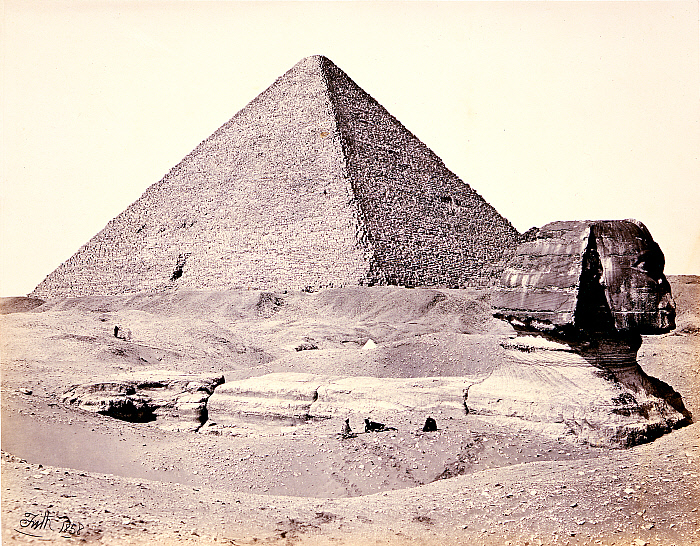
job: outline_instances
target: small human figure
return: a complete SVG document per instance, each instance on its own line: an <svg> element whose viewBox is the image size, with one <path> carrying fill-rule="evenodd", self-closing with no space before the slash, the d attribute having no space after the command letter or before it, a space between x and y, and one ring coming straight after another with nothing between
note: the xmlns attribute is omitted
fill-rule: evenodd
<svg viewBox="0 0 700 546"><path fill-rule="evenodd" d="M365 433L372 432L379 432L391 430L397 430L393 427L386 427L386 425L382 423L371 421L365 417Z"/></svg>
<svg viewBox="0 0 700 546"><path fill-rule="evenodd" d="M348 438L355 437L355 434L353 434L352 430L349 423L349 419L350 418L346 419L343 425L341 432L341 437L344 438Z"/></svg>
<svg viewBox="0 0 700 546"><path fill-rule="evenodd" d="M364 419L365 425L365 433L381 431L385 429L385 424L372 421L366 418Z"/></svg>
<svg viewBox="0 0 700 546"><path fill-rule="evenodd" d="M437 424L435 420L431 417L428 417L425 422L423 429L422 428L423 432L430 432L437 431Z"/></svg>

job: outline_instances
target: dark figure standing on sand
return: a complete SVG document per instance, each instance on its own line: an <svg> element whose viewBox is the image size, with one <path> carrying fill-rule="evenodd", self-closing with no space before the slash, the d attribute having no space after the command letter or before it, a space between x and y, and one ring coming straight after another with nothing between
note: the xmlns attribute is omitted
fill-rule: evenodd
<svg viewBox="0 0 700 546"><path fill-rule="evenodd" d="M345 420L345 421L341 431L341 437L344 438L348 438L356 436L353 433L349 423L349 418Z"/></svg>

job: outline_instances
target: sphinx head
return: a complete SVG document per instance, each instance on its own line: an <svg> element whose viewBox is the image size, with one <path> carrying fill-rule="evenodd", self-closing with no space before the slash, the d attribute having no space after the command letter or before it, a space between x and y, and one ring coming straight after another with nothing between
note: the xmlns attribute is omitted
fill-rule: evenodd
<svg viewBox="0 0 700 546"><path fill-rule="evenodd" d="M601 277L599 282L604 289L606 301L609 307L615 330L650 334L665 333L675 328L675 305L672 298L670 286L663 272L665 263L664 256L659 246L653 239L647 228L640 222L632 220L623 221L606 221L594 222L591 226L589 249L594 243L601 263Z"/></svg>
<svg viewBox="0 0 700 546"><path fill-rule="evenodd" d="M593 336L656 334L668 332L675 327L675 308L669 284L663 273L664 259L663 253L644 225L634 220L586 221L554 222L539 229L528 241L521 243L494 293L493 304L496 315L524 328L565 335L577 332Z"/></svg>

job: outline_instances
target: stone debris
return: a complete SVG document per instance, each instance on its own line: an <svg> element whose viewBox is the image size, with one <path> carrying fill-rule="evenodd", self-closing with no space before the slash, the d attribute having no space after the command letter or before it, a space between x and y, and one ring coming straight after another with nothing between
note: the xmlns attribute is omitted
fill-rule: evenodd
<svg viewBox="0 0 700 546"><path fill-rule="evenodd" d="M131 330L120 325L115 325L113 332L115 338L120 339L126 341L130 341L132 337L132 333Z"/></svg>
<svg viewBox="0 0 700 546"><path fill-rule="evenodd" d="M311 350L316 350L318 349L318 345L312 340L307 340L295 347L295 351L300 352L300 351Z"/></svg>

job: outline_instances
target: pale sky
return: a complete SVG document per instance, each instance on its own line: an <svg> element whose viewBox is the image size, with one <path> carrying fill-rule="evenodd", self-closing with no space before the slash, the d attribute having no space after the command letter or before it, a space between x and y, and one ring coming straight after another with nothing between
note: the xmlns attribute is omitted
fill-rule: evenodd
<svg viewBox="0 0 700 546"><path fill-rule="evenodd" d="M65 2L4 0L2 36L2 170L0 296L28 294L45 277L172 168L198 144L303 57L323 53L442 158L448 168L473 187L520 231L558 219L637 219L645 223L666 255L666 274L700 274L700 66L698 32L698 2L290 2L95 1Z"/></svg>

